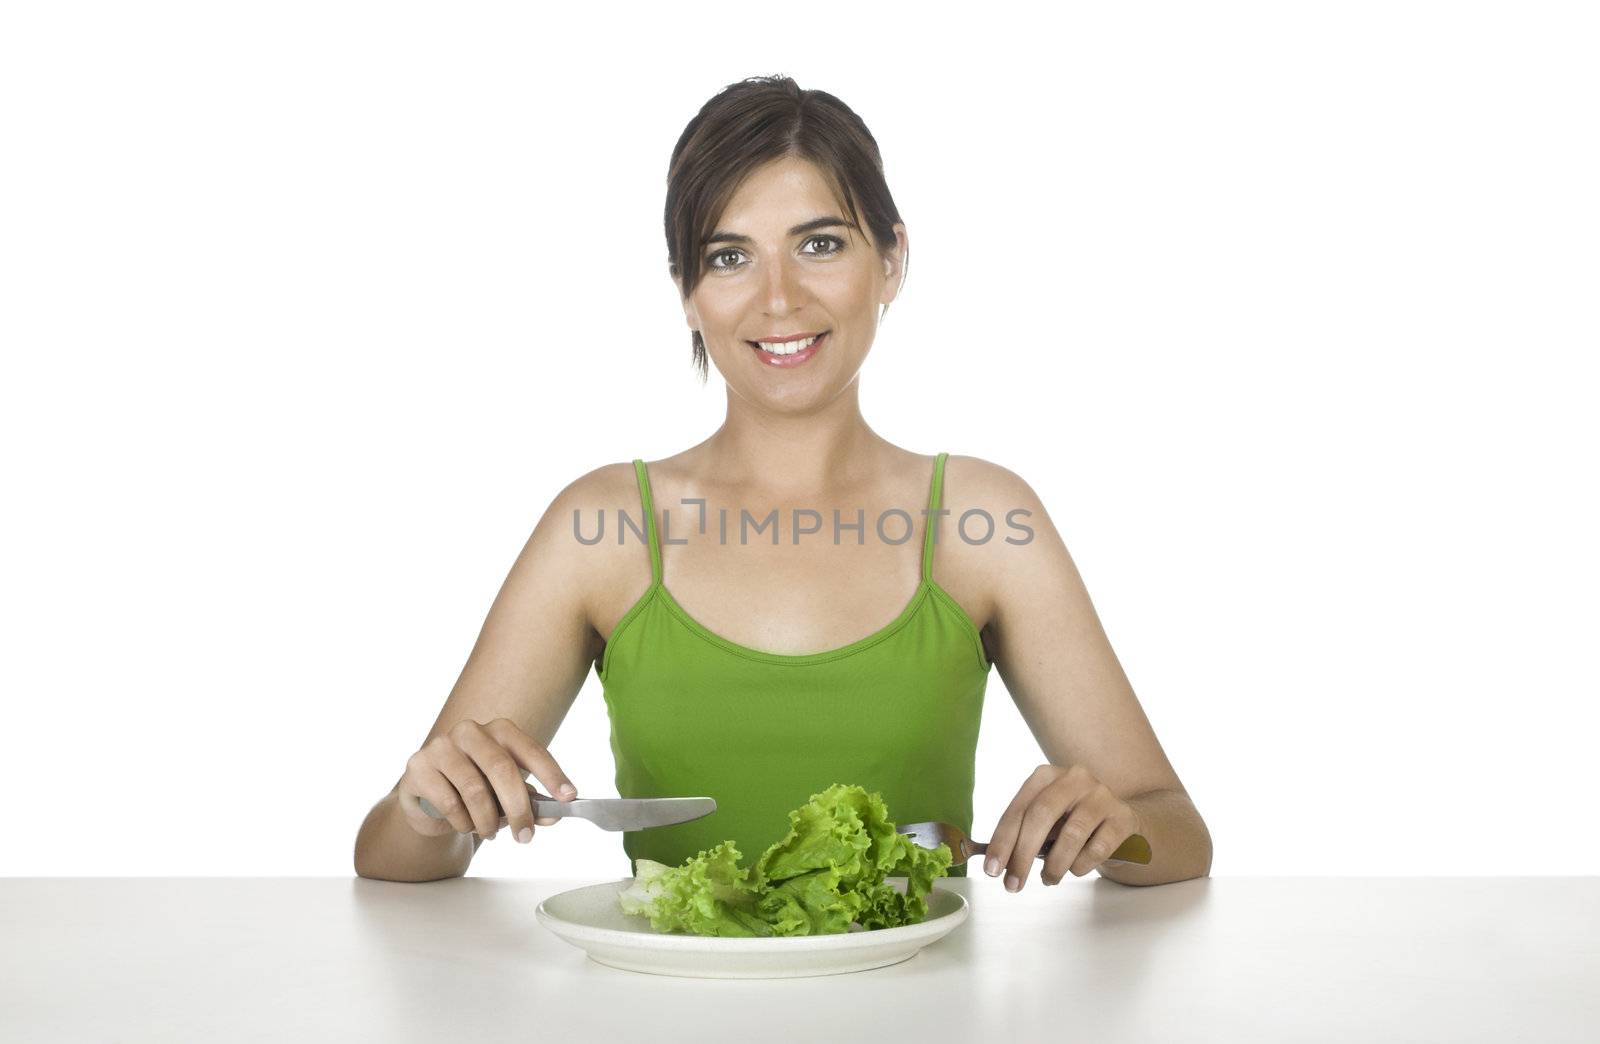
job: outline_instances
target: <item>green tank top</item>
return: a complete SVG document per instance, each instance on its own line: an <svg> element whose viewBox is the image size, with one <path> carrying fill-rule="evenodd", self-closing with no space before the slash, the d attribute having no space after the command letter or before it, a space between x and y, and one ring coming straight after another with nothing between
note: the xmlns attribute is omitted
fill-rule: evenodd
<svg viewBox="0 0 1600 1044"><path fill-rule="evenodd" d="M960 605L932 579L931 568L946 452L935 461L924 529L920 586L900 614L881 630L836 649L811 654L783 654L748 648L710 632L681 608L663 584L661 554L645 463L634 459L653 574L651 585L616 625L597 666L611 726L617 793L623 797L709 796L717 801L717 811L690 822L623 833L631 877L640 857L675 866L725 840L734 840L746 867L789 832L788 812L836 782L880 793L896 823L943 820L971 834L975 753L989 664L976 627ZM949 875L966 876L965 864L956 864Z"/></svg>

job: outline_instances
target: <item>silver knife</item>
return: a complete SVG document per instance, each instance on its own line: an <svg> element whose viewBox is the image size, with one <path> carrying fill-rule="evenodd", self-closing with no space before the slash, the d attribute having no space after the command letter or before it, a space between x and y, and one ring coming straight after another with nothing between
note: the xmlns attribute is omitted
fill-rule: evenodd
<svg viewBox="0 0 1600 1044"><path fill-rule="evenodd" d="M622 798L575 799L570 801L560 801L538 797L535 789L530 784L529 789L534 817L585 818L606 831L631 831L691 821L714 812L717 807L715 799L708 797ZM445 819L426 799L419 797L419 805L426 815L436 819ZM499 819L505 821L503 810Z"/></svg>

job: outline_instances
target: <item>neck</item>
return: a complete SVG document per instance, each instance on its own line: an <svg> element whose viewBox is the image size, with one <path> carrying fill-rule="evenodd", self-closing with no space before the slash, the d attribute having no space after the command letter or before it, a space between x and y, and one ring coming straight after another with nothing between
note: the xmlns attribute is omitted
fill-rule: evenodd
<svg viewBox="0 0 1600 1044"><path fill-rule="evenodd" d="M722 426L699 446L717 479L747 487L775 497L806 495L848 484L869 472L887 443L869 427L859 409L856 381L851 383L840 395L810 411L798 413L777 413L739 398L729 388L727 415Z"/></svg>

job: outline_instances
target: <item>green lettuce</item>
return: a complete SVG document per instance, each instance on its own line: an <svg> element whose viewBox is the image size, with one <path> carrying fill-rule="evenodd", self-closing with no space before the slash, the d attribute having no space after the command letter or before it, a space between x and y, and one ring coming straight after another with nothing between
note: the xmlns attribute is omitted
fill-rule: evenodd
<svg viewBox="0 0 1600 1044"><path fill-rule="evenodd" d="M882 796L852 785L834 784L791 813L788 836L770 846L751 867L740 867L741 856L733 841L725 841L676 867L638 858L634 883L618 895L620 907L628 914L648 917L656 931L739 937L815 935L847 932L853 923L870 930L920 922L928 914L925 897L954 860L948 845L930 851L913 844L908 836L896 833ZM885 881L888 876L904 876L908 882L904 894Z"/></svg>

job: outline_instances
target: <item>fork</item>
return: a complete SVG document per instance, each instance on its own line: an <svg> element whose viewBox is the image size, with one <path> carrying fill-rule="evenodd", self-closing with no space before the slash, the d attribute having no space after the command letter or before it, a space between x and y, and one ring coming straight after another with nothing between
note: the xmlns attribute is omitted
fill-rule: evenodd
<svg viewBox="0 0 1600 1044"><path fill-rule="evenodd" d="M965 864L972 856L987 853L988 843L972 841L958 826L945 822L931 821L900 825L895 829L898 834L910 835L913 843L923 848L936 849L942 843L948 845L954 857L954 863ZM1148 864L1151 860L1151 849L1147 840L1141 835L1133 834L1103 862ZM1036 858L1043 858L1053 846L1053 836L1044 841Z"/></svg>

